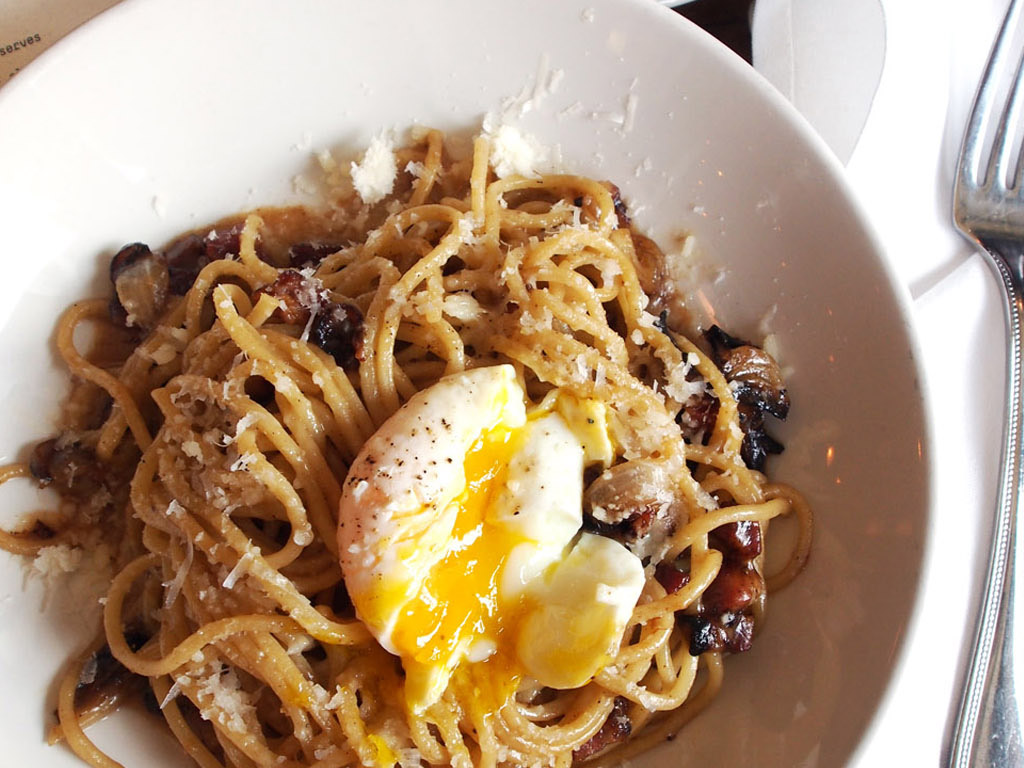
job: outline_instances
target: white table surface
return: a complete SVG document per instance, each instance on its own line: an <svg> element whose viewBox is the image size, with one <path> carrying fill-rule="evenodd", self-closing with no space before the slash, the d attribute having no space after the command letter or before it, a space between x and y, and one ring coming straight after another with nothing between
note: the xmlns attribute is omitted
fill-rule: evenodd
<svg viewBox="0 0 1024 768"><path fill-rule="evenodd" d="M838 124L836 110L824 109L819 97L808 96L807 87L794 102L833 144L847 168L849 181L877 232L911 298L932 417L936 468L934 523L929 529L921 599L907 632L895 678L872 730L851 764L858 766L937 765L947 749L946 736L972 628L994 502L1004 387L1003 321L996 282L979 255L954 231L949 218L951 179L963 127L977 81L1007 0L857 0L880 7L884 21L884 55L876 93L865 103L866 115L848 117L858 125ZM0 84L6 81L54 41L118 0L0 0ZM849 42L848 24L828 29L810 26L815 44L808 47L806 38L770 51L798 52L796 75L837 64L839 51ZM849 11L851 0L759 0L758 11L780 13L795 35L809 12L820 23L822 4ZM849 76L878 79L870 57L849 56L848 49L843 58ZM763 72L774 60L758 61Z"/></svg>

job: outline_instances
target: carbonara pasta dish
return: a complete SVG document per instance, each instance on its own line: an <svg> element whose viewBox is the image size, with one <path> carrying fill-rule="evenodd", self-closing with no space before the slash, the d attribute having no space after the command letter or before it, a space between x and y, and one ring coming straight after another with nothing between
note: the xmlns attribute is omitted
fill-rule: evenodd
<svg viewBox="0 0 1024 768"><path fill-rule="evenodd" d="M73 304L60 320L55 339L74 382L57 436L37 444L25 462L4 467L0 482L24 476L58 491L60 506L0 535L0 546L26 556L85 549L104 552L112 567L100 634L60 680L52 736L94 767L119 765L89 740L87 726L134 698L159 714L195 765L214 767L562 766L620 761L675 733L713 698L723 681L723 658L748 650L764 616L766 597L800 572L810 547L811 515L798 493L764 475L765 459L782 449L765 426L790 408L778 364L760 348L715 326L689 334L660 249L633 228L616 186L580 176L497 173L492 141L485 133L462 158L450 152L440 132L423 129L398 151L376 145L350 173L334 166L331 199L321 208L261 209L182 236L158 250L133 242L112 257L110 297ZM782 568L768 574L763 553L770 522L783 515L796 522L796 544ZM394 165L383 190L366 182L371 163ZM93 344L81 343L82 326L93 329Z"/></svg>

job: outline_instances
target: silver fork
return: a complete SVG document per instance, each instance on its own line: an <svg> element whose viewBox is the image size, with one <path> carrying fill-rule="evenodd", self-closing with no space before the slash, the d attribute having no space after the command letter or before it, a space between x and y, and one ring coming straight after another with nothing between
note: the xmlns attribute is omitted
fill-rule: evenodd
<svg viewBox="0 0 1024 768"><path fill-rule="evenodd" d="M986 254L1004 289L1004 307L1008 333L1007 360L1007 415L1003 440L1002 470L985 588L978 614L976 633L952 736L948 765L963 768L970 766L1024 766L1024 738L1022 734L1021 711L1024 680L1018 681L1014 662L1024 663L1024 653L1015 656L1017 610L1016 584L1024 585L1024 553L1020 549L1024 542L1018 527L1024 519L1022 484L1024 441L1022 343L1024 302L1024 152L1013 136L1013 122L1019 118L1024 96L1021 50L1018 40L1024 0L1011 0L988 62L965 133L954 189L954 219L958 228ZM996 120L990 151L986 152L986 137L991 121Z"/></svg>

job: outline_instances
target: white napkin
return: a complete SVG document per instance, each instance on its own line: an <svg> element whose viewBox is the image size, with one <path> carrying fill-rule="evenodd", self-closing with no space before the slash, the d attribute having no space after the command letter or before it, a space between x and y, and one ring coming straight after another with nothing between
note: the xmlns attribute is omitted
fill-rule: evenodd
<svg viewBox="0 0 1024 768"><path fill-rule="evenodd" d="M911 299L933 428L931 448L936 466L935 496L918 609L906 628L897 674L869 735L852 763L857 766L937 764L948 749L947 730L954 715L966 650L970 643L994 507L1004 396L1004 328L997 283L979 255L955 232L950 219L951 183L963 127L988 50L1005 7L1005 0L757 0L753 21L755 64L796 106L847 165L849 181L881 239L897 277ZM878 51L885 51L878 70Z"/></svg>

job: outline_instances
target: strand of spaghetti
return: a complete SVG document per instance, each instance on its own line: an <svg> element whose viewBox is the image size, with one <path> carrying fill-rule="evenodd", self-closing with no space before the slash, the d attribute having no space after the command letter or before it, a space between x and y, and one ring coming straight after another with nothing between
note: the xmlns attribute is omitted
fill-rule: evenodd
<svg viewBox="0 0 1024 768"><path fill-rule="evenodd" d="M268 596L284 610L300 628L321 642L334 645L351 645L365 641L370 636L364 625L357 621L347 623L332 621L312 606L307 597L298 592L295 586L275 568L252 546L250 538L218 510L216 514L218 529L224 543L241 557L247 558L244 568L245 574L259 583ZM210 559L216 561L221 557L218 544L206 539L198 540L203 529L187 515L178 521L187 536L192 537ZM193 503L194 494L186 483L178 482L173 487L173 497L182 500L183 505L188 508L201 503L197 498ZM174 483L179 479L173 476L162 479L166 483ZM230 566L238 567L237 558Z"/></svg>
<svg viewBox="0 0 1024 768"><path fill-rule="evenodd" d="M174 736L190 758L201 768L223 768L223 764L216 758L209 751L188 725L176 702L167 700L171 687L166 676L150 678L150 682L156 701L161 702L161 713Z"/></svg>
<svg viewBox="0 0 1024 768"><path fill-rule="evenodd" d="M752 504L764 502L765 498L763 478L758 477L755 473L745 469L733 471L715 472L710 469L701 479L702 486L710 493L717 493L721 498L725 498L724 493L737 504Z"/></svg>
<svg viewBox="0 0 1024 768"><path fill-rule="evenodd" d="M615 665L629 664L651 658L661 648L667 646L675 625L670 614L659 614L640 626L640 639L636 642L624 645L619 651L615 659Z"/></svg>
<svg viewBox="0 0 1024 768"><path fill-rule="evenodd" d="M334 415L337 426L350 452L349 460L355 457L363 443L373 432L373 424L363 403L348 377L326 354L308 345L300 345L293 351L295 361L310 373L313 383L320 387L325 401Z"/></svg>
<svg viewBox="0 0 1024 768"><path fill-rule="evenodd" d="M688 695L696 675L697 665L697 658L689 654L688 648L681 646L676 652L674 660L680 670L679 675L670 689L665 692L657 692L637 683L625 680L615 675L607 668L600 670L595 676L595 681L604 688L618 695L637 703L649 711L662 711L674 709L681 705Z"/></svg>
<svg viewBox="0 0 1024 768"><path fill-rule="evenodd" d="M726 379L716 365L691 341L681 334L670 334L673 341L684 351L697 357L698 361L696 368L712 388L719 401L719 409L714 429L708 443L712 450L717 450L728 456L739 456L744 435L739 426L738 406Z"/></svg>
<svg viewBox="0 0 1024 768"><path fill-rule="evenodd" d="M265 283L271 283L279 276L276 268L260 259L256 251L256 241L259 237L260 230L264 225L263 219L257 214L249 214L245 219L243 227L239 237L239 259L252 273Z"/></svg>
<svg viewBox="0 0 1024 768"><path fill-rule="evenodd" d="M59 352L72 373L106 390L122 413L136 442L143 451L151 443L151 436L140 411L131 393L125 385L109 373L87 361L78 351L74 344L74 331L82 320L104 317L108 314L107 303L102 300L77 302L68 308L58 322L56 341Z"/></svg>
<svg viewBox="0 0 1024 768"><path fill-rule="evenodd" d="M722 556L718 550L709 549L705 557L691 559L690 581L675 592L654 601L636 606L630 620L631 625L642 625L658 616L662 616L684 610L696 601L717 575L721 566Z"/></svg>
<svg viewBox="0 0 1024 768"><path fill-rule="evenodd" d="M90 657L91 652L79 658L63 676L59 686L57 700L57 715L65 742L82 760L95 768L125 768L122 764L113 760L96 746L85 734L80 725L75 709L74 699L85 661Z"/></svg>
<svg viewBox="0 0 1024 768"><path fill-rule="evenodd" d="M131 562L113 579L103 614L104 627L112 655L126 667L137 674L152 677L170 674L209 644L241 632L268 632L289 630L296 627L295 620L285 616L258 615L242 617L231 617L211 622L200 628L168 654L159 659L147 659L131 650L124 638L121 622L121 614L125 598L132 582L158 563L154 555L142 555Z"/></svg>
<svg viewBox="0 0 1024 768"><path fill-rule="evenodd" d="M445 375L465 370L466 363L464 346L460 336L449 323L443 321L428 327L410 322L403 323L399 326L395 341L409 343L436 356L445 362Z"/></svg>
<svg viewBox="0 0 1024 768"><path fill-rule="evenodd" d="M609 327L602 307L592 296L572 297L578 300L572 303L562 300L556 300L549 291L536 291L535 301L538 306L548 309L554 317L579 332L590 334L594 341L594 345L609 359L623 368L628 365L628 355L623 338ZM573 273L577 277L590 285L580 274ZM542 281L549 278L542 274L538 276Z"/></svg>
<svg viewBox="0 0 1024 768"><path fill-rule="evenodd" d="M506 733L511 744L528 751L572 750L591 738L606 721L614 703L614 697L609 695L596 686L587 686L578 693L566 717L556 725L538 726L528 720L519 708L510 704L499 709L500 720L507 726Z"/></svg>
<svg viewBox="0 0 1024 768"><path fill-rule="evenodd" d="M388 414L398 410L399 400L395 380L393 351L402 309L413 289L433 271L439 271L452 255L458 252L461 242L454 218L450 230L430 253L408 269L388 291L389 302L384 305L381 324L375 343L376 382L379 395Z"/></svg>
<svg viewBox="0 0 1024 768"><path fill-rule="evenodd" d="M495 251L498 247L496 223L492 224L497 211L489 206L487 183L489 170L490 141L485 137L479 136L474 140L473 149L473 159L470 179L469 200L474 222L479 229L482 225L486 240Z"/></svg>
<svg viewBox="0 0 1024 768"><path fill-rule="evenodd" d="M446 225L447 229L458 232L460 222L463 217L462 213L448 206L433 204L426 204L416 207L408 207L389 216L383 225L369 238L364 246L362 257L367 258L389 254L390 249L394 248L396 243L401 243L409 230L415 226L431 222ZM433 249L428 247L427 252ZM421 258L426 254L420 254Z"/></svg>
<svg viewBox="0 0 1024 768"><path fill-rule="evenodd" d="M285 505L296 543L302 545L315 530L323 539L331 539L336 522L332 514L341 496L341 489L324 456L324 439L316 434L317 419L311 402L289 381L289 386L281 387L281 380L274 380L280 421L267 414L266 422L274 427L274 436L264 432L264 419L258 415L253 433L243 432L237 440L243 461L254 456L254 461L246 467ZM266 436L288 461L296 476L290 483L278 469L273 469L259 449L257 436ZM289 444L283 441L279 432L282 424L292 438ZM293 445L303 460L299 463L292 461L290 450ZM248 411L246 416L257 412L253 409ZM301 488L301 493L296 493L296 487ZM297 499L299 506L292 506Z"/></svg>
<svg viewBox="0 0 1024 768"><path fill-rule="evenodd" d="M412 194L409 199L409 206L418 206L423 204L432 190L440 169L442 156L443 142L443 136L440 131L430 130L426 137L427 148L425 156L415 180Z"/></svg>
<svg viewBox="0 0 1024 768"><path fill-rule="evenodd" d="M743 521L763 522L788 512L790 508L788 500L780 497L771 499L759 504L739 505L723 507L692 519L672 536L670 552L677 553L684 551L698 539L704 538L712 531L726 524Z"/></svg>
<svg viewBox="0 0 1024 768"><path fill-rule="evenodd" d="M805 567L810 554L811 541L813 537L813 518L809 505L802 495L790 486L779 484L769 484L764 487L764 492L767 498L785 500L795 515L798 525L798 536L792 552L784 567L780 571L766 576L766 586L770 593L786 587Z"/></svg>
<svg viewBox="0 0 1024 768"><path fill-rule="evenodd" d="M203 332L203 310L210 292L224 279L237 279L243 281L253 289L265 283L247 265L230 259L220 259L211 262L201 269L185 297L184 327L191 340Z"/></svg>

